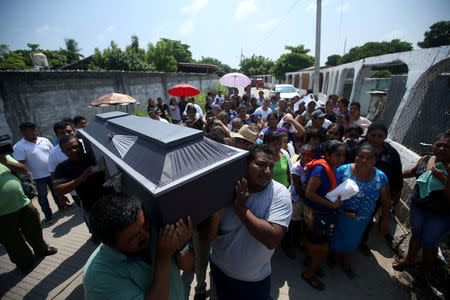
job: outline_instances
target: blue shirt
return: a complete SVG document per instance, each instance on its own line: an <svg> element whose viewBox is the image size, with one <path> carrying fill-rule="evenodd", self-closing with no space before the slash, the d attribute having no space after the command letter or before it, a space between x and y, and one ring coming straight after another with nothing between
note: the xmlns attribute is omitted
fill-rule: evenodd
<svg viewBox="0 0 450 300"><path fill-rule="evenodd" d="M145 295L150 288L152 283L155 269L156 255L157 232L152 227L151 234L151 241L149 247L151 260L151 264L135 257L129 257L123 253L102 243L92 254L84 267L83 276L83 283L85 299L115 299L119 300L126 299L144 299ZM175 300L182 299L188 299L188 295L185 291L175 259L172 257L171 262L169 299Z"/></svg>
<svg viewBox="0 0 450 300"><path fill-rule="evenodd" d="M316 165L307 173L306 180L306 185L308 184L311 177L313 176L320 177L321 183L321 184L317 190L316 193L322 197L325 198L325 196L331 188L331 183L327 174L324 167L320 165ZM306 199L305 204L306 202L306 205L316 210L324 212L331 212L335 210L331 208ZM339 182L336 183L339 184Z"/></svg>

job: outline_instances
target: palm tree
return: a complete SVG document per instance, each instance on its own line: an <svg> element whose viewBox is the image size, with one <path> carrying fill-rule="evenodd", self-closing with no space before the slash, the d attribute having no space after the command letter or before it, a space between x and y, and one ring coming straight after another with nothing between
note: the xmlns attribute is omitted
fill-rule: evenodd
<svg viewBox="0 0 450 300"><path fill-rule="evenodd" d="M84 57L85 56L80 53L79 52L83 49L78 48L78 42L71 38L67 38L63 39L65 40L66 49L68 52L67 59L68 57L69 63L79 60L79 59Z"/></svg>

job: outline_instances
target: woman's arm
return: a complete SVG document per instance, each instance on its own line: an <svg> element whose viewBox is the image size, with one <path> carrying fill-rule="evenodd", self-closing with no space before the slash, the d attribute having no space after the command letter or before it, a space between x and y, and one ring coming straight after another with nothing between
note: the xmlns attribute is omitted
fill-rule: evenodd
<svg viewBox="0 0 450 300"><path fill-rule="evenodd" d="M402 173L402 178L410 178L415 176L418 166L421 164L425 157L421 157L417 163L413 168L406 170L405 169Z"/></svg>
<svg viewBox="0 0 450 300"><path fill-rule="evenodd" d="M300 176L296 174L292 174L293 184L294 187L296 192L299 196L300 198L304 199L305 197L305 192L302 188L301 185L301 181Z"/></svg>
<svg viewBox="0 0 450 300"><path fill-rule="evenodd" d="M317 195L317 191L321 184L321 181L319 176L311 176L311 177L306 188L305 196L311 201L322 205L325 206L335 209L339 207L344 204L344 202L340 200L338 200L334 203L331 202L322 197L318 194Z"/></svg>

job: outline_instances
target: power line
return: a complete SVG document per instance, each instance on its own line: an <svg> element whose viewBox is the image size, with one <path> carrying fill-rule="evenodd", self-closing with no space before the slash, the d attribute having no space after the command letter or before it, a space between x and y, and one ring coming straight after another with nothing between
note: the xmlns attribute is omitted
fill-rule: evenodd
<svg viewBox="0 0 450 300"><path fill-rule="evenodd" d="M287 17L293 10L293 9L300 0L295 0L294 2L285 13L281 19L278 22L273 29L273 30L268 33L265 38L260 41L257 45L257 46L252 49L254 50L250 51L254 53L254 51L258 48L271 36L280 25Z"/></svg>

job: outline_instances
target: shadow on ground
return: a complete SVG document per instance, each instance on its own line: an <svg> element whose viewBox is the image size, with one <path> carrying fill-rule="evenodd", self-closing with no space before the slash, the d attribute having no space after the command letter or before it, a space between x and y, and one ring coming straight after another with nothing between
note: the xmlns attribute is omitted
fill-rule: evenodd
<svg viewBox="0 0 450 300"><path fill-rule="evenodd" d="M96 246L88 239L75 253L59 264L57 268L55 269L45 277L25 295L24 299L34 299L36 292L44 296L48 296L49 292L64 282L68 279L79 270L81 266L83 266Z"/></svg>

